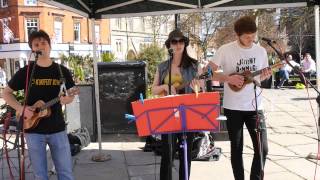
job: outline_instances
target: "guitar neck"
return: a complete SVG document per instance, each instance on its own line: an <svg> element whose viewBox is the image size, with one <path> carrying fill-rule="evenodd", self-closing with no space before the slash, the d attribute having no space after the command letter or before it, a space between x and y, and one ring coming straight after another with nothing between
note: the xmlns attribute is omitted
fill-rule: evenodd
<svg viewBox="0 0 320 180"><path fill-rule="evenodd" d="M50 107L60 101L60 97L57 97L51 100L46 103L45 104L45 105L41 107L41 110L44 110Z"/></svg>
<svg viewBox="0 0 320 180"><path fill-rule="evenodd" d="M190 85L193 79L185 82L181 85L177 87L176 86L176 90L180 90ZM201 80L202 79L206 79L200 76L196 76L195 78L194 76L194 79Z"/></svg>
<svg viewBox="0 0 320 180"><path fill-rule="evenodd" d="M256 71L252 73L252 77L254 77L262 73L262 71L269 68L274 69L278 67L280 65L277 63L273 65L266 68L261 69L261 70Z"/></svg>

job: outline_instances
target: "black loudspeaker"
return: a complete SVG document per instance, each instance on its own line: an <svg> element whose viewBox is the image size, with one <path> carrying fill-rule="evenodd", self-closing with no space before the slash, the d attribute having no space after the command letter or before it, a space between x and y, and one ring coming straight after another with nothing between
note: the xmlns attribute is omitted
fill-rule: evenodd
<svg viewBox="0 0 320 180"><path fill-rule="evenodd" d="M90 84L86 85L77 85L80 91L79 95L74 99L74 101L66 106L66 112L67 128L68 132L71 132L77 129L85 127L88 129L90 136L92 142L95 142L97 138L96 116L96 114L94 90L93 84Z"/></svg>
<svg viewBox="0 0 320 180"><path fill-rule="evenodd" d="M132 62L118 62L102 63L98 63L99 96L100 100L100 107L101 129L102 133L137 133L135 123L128 124L128 120L124 118L126 113L132 114L131 102L139 99L142 92L144 98L146 95L147 78L146 73L146 63L142 61Z"/></svg>
<svg viewBox="0 0 320 180"><path fill-rule="evenodd" d="M320 0L307 0L307 5L309 6L320 5Z"/></svg>

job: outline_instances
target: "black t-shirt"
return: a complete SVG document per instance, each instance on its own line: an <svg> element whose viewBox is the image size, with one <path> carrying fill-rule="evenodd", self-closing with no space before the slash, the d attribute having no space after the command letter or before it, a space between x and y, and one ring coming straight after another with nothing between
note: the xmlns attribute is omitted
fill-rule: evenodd
<svg viewBox="0 0 320 180"><path fill-rule="evenodd" d="M27 105L31 106L39 100L46 102L58 97L60 90L60 84L61 84L59 68L57 63L52 63L52 65L48 67L42 67L35 64L34 74L30 91L28 92L30 93L27 101ZM42 118L39 123L35 128L26 131L27 133L31 133L50 134L59 132L65 130L65 123L62 112L62 107L59 102L50 107L51 111L51 115L46 118ZM25 89L26 79L26 75L28 66L25 66L18 71L8 83L8 86L15 91ZM69 89L75 85L70 72L66 67L60 65L63 75L66 80L66 88ZM31 74L34 63L31 63L29 73L29 79Z"/></svg>

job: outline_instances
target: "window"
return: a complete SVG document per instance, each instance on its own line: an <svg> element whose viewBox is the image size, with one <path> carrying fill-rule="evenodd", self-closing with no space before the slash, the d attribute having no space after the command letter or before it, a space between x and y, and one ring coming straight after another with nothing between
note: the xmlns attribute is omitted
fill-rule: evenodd
<svg viewBox="0 0 320 180"><path fill-rule="evenodd" d="M133 19L131 18L130 17L127 21L127 27L129 31L133 31Z"/></svg>
<svg viewBox="0 0 320 180"><path fill-rule="evenodd" d="M121 18L117 18L116 20L115 18L115 24L118 30L121 30Z"/></svg>
<svg viewBox="0 0 320 180"><path fill-rule="evenodd" d="M62 22L60 21L54 21L54 35L53 39L54 37L54 42L57 43L62 43Z"/></svg>
<svg viewBox="0 0 320 180"><path fill-rule="evenodd" d="M122 43L119 41L117 41L116 44L116 51L118 52L122 52Z"/></svg>
<svg viewBox="0 0 320 180"><path fill-rule="evenodd" d="M95 36L96 40L95 38L96 42L96 43L100 43L100 25L95 25Z"/></svg>
<svg viewBox="0 0 320 180"><path fill-rule="evenodd" d="M168 32L168 24L169 23L165 22L164 27L164 33L167 34Z"/></svg>
<svg viewBox="0 0 320 180"><path fill-rule="evenodd" d="M37 5L37 0L25 0L25 5L32 6Z"/></svg>
<svg viewBox="0 0 320 180"><path fill-rule="evenodd" d="M141 25L141 31L144 32L145 32L145 19L143 16L140 21Z"/></svg>
<svg viewBox="0 0 320 180"><path fill-rule="evenodd" d="M0 0L1 6L2 7L8 7L8 0Z"/></svg>
<svg viewBox="0 0 320 180"><path fill-rule="evenodd" d="M38 18L27 18L25 24L26 30L25 28L26 36L26 41L28 41L28 38L30 34L34 31L38 31Z"/></svg>
<svg viewBox="0 0 320 180"><path fill-rule="evenodd" d="M79 43L80 43L80 22L76 22L78 23L74 23L74 42Z"/></svg>

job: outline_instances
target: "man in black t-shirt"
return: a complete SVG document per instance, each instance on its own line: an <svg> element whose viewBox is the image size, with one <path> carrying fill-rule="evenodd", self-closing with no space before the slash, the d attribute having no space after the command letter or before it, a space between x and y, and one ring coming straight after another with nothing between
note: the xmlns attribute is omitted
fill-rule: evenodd
<svg viewBox="0 0 320 180"><path fill-rule="evenodd" d="M31 63L18 71L8 83L3 92L3 97L6 102L15 109L18 114L23 114L24 126L25 138L27 143L29 155L35 177L38 180L48 180L47 160L46 151L46 146L49 146L52 158L57 172L58 180L73 180L71 155L70 148L65 127L65 123L62 112L62 105L71 103L74 98L70 88L74 86L71 74L68 69L54 62L50 58L50 53L51 47L49 35L44 31L40 30L32 32L29 38L29 46L33 52L41 52L36 63ZM50 101L54 103L48 108L51 112L48 117L40 118L39 123L33 126L31 126L29 122L36 122L31 120L34 116L47 112L45 111L39 113L33 104L40 104L41 108L45 102L48 106ZM13 91L23 90L29 94L27 100L25 107L17 101L13 95ZM62 85L64 85L68 92L66 96L61 96L59 97ZM54 99L58 100L55 104L52 100ZM24 89L29 85L28 90Z"/></svg>

